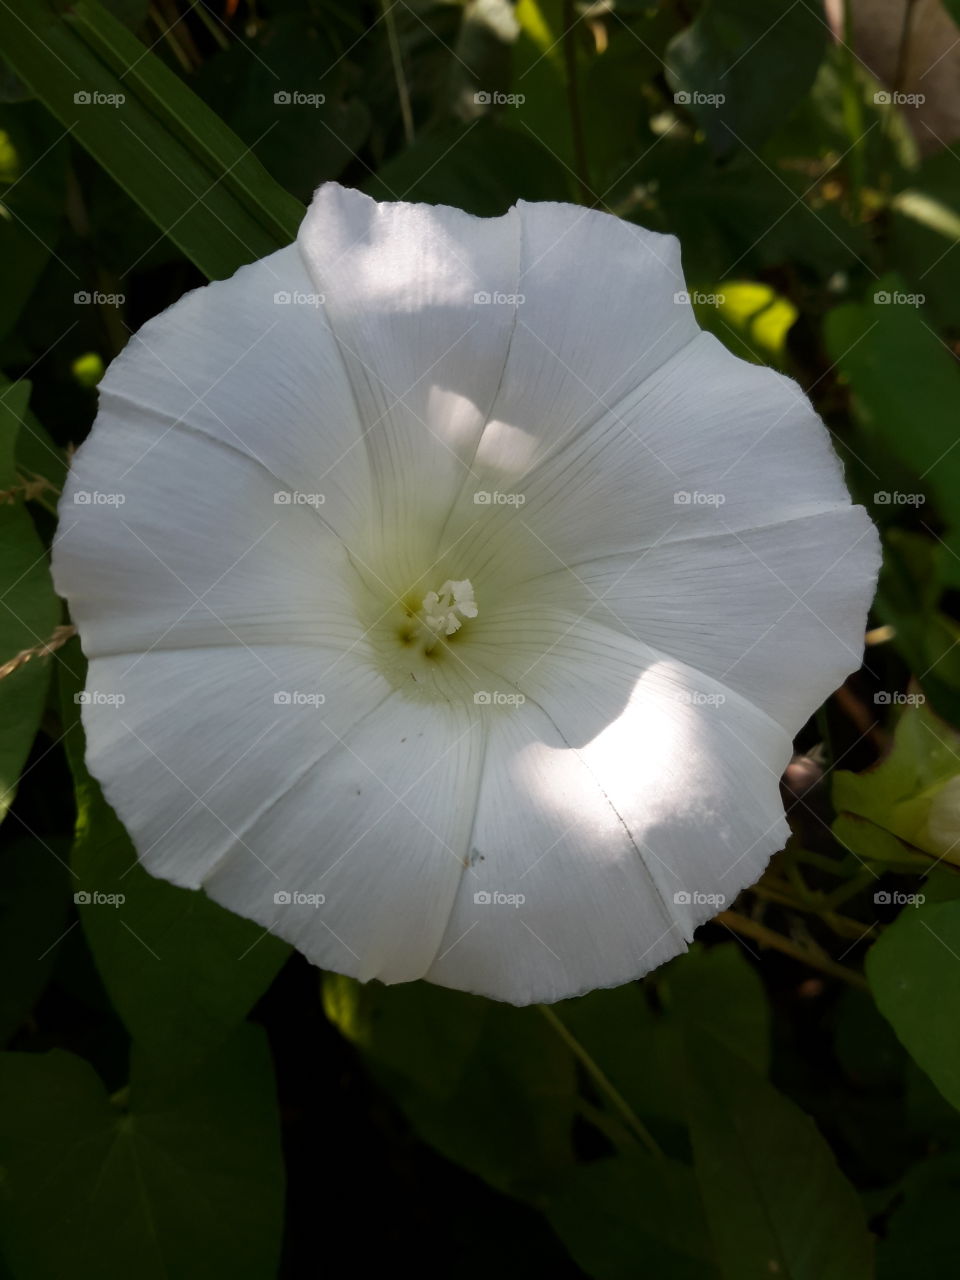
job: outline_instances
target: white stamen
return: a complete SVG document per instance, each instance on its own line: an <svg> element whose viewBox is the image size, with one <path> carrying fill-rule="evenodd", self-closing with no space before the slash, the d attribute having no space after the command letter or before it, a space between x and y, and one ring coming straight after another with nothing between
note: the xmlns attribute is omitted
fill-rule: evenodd
<svg viewBox="0 0 960 1280"><path fill-rule="evenodd" d="M427 592L418 615L423 629L435 639L452 635L460 629L463 618L475 618L478 613L470 580L453 581L448 579L437 591Z"/></svg>

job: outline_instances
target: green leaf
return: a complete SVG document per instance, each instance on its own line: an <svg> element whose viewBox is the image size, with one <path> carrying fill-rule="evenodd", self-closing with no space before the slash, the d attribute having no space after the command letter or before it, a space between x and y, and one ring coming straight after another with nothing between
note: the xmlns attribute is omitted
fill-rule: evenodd
<svg viewBox="0 0 960 1280"><path fill-rule="evenodd" d="M83 689L83 662L75 640L63 649L63 713L67 750L76 789L78 820L72 859L83 927L99 972L117 1010L137 1044L172 1067L187 1071L215 1049L244 1018L269 985L290 952L287 946L255 924L223 909L200 892L182 889L150 875L141 867L127 833L85 767L83 737L75 695Z"/></svg>
<svg viewBox="0 0 960 1280"><path fill-rule="evenodd" d="M912 1280L940 1280L954 1271L956 1266L956 1240L955 1215L960 1187L960 1154L954 1151L925 1161L910 1170L903 1182L902 1198L886 1227L885 1237L878 1252L878 1280L900 1280L907 1275Z"/></svg>
<svg viewBox="0 0 960 1280"><path fill-rule="evenodd" d="M857 1194L838 1169L832 1153L812 1121L797 1106L744 1065L743 1059L706 1034L686 1032L682 1040L682 1066L686 1081L695 1170L722 1275L729 1280L767 1280L774 1275L789 1280L869 1280L872 1275L872 1243Z"/></svg>
<svg viewBox="0 0 960 1280"><path fill-rule="evenodd" d="M499 1189L521 1195L544 1178L572 1165L571 1130L575 1107L575 1077L572 1057L535 1008L518 1009L420 982L387 987L375 982L363 985L336 975L324 976L324 1004L328 1017L362 1053L375 1078L396 1100L421 1138L452 1160L473 1171Z"/></svg>
<svg viewBox="0 0 960 1280"><path fill-rule="evenodd" d="M931 866L929 860L909 849L901 840L885 829L852 813L840 813L831 826L831 830L840 844L862 861L884 864L884 869L916 872L921 874Z"/></svg>
<svg viewBox="0 0 960 1280"><path fill-rule="evenodd" d="M667 6L629 6L618 2L614 20L606 22L600 48L581 12L570 30L561 0L519 0L514 13L520 30L511 48L512 76L506 88L522 100L501 110L502 124L521 135L536 139L564 165L569 200L578 196L575 174L577 167L569 100L567 55L573 53L579 90L578 105L591 188L603 201L625 170L632 180L637 174L637 155L653 143L646 120L648 105L642 92L643 81L652 81L661 71L663 52L675 21ZM481 81L484 89L497 87Z"/></svg>
<svg viewBox="0 0 960 1280"><path fill-rule="evenodd" d="M700 1029L712 1034L733 1053L741 1057L757 1071L765 1075L770 1067L770 1010L763 983L738 942L731 942L707 948L695 943L686 954L673 961L658 974L663 1000L668 1012L689 1028Z"/></svg>
<svg viewBox="0 0 960 1280"><path fill-rule="evenodd" d="M207 1280L213 1273L262 1280L275 1274L279 1254L283 1200L283 1172L271 1061L262 1030L247 1026L174 1094L159 1089L146 1064L134 1060L129 1089L111 1100L93 1069L83 1060L67 1052L0 1055L0 1152L5 1174L5 1253L17 1277L98 1276L105 1280Z"/></svg>
<svg viewBox="0 0 960 1280"><path fill-rule="evenodd" d="M557 1004L553 1008L556 1015L631 1108L641 1119L668 1122L678 1119L682 1112L682 1100L678 1094L676 1081L668 1064L661 1061L657 1031L659 1019L648 1001L644 986L637 983L628 983L619 987L591 992L582 997Z"/></svg>
<svg viewBox="0 0 960 1280"><path fill-rule="evenodd" d="M13 385L0 378L0 820L6 813L16 791L17 781L39 724L50 674L51 657L35 655L26 660L21 656L51 640L61 609L52 587L46 553L24 504L15 461L16 439L27 408L31 384L22 381Z"/></svg>
<svg viewBox="0 0 960 1280"><path fill-rule="evenodd" d="M923 507L925 493L933 493L944 516L956 515L955 495L960 487L960 450L955 449L957 420L960 415L960 372L952 355L928 323L915 299L900 278L890 275L877 282L867 303L841 306L826 315L825 336L829 354L851 389L855 411L867 445L887 452L896 463L897 489L909 495L919 494L919 505ZM888 497L875 498L876 509L896 510L897 504ZM877 482L878 492L886 488Z"/></svg>
<svg viewBox="0 0 960 1280"><path fill-rule="evenodd" d="M737 356L755 363L768 363L784 369L787 364L786 341L788 332L797 319L798 311L788 299L778 294L768 285L750 281L725 281L690 293L700 325L713 333Z"/></svg>
<svg viewBox="0 0 960 1280"><path fill-rule="evenodd" d="M866 961L867 976L878 1005L915 1061L929 1076L952 1105L960 1109L960 899L904 910L869 951Z"/></svg>
<svg viewBox="0 0 960 1280"><path fill-rule="evenodd" d="M672 1280L716 1280L718 1273L712 1261L712 1246L694 1175L687 1165L638 1152L592 1162L571 1171L549 1192L545 1215L580 1267L596 1280L636 1280L637 1276L668 1277Z"/></svg>
<svg viewBox="0 0 960 1280"><path fill-rule="evenodd" d="M678 236L683 247L685 273L689 281L723 281L734 271L741 277L771 267L810 267L819 275L849 268L851 259L864 259L870 250L862 227L846 221L838 204L817 199L808 181L797 174L785 160L771 163L741 151L721 163L711 157L706 146L695 144L675 130L666 135L646 161L649 175L657 184L658 219L650 219L650 225Z"/></svg>
<svg viewBox="0 0 960 1280"><path fill-rule="evenodd" d="M910 175L910 186L897 194L891 203L890 241L892 254L898 268L909 281L911 290L921 292L940 324L955 328L960 326L960 256L956 249L960 236L960 148L942 148L925 158L915 173Z"/></svg>
<svg viewBox="0 0 960 1280"><path fill-rule="evenodd" d="M666 51L668 78L679 98L678 106L690 111L717 153L729 152L741 144L754 148L783 122L812 85L826 48L827 27L812 6L792 0L707 0L694 22L672 40Z"/></svg>
<svg viewBox="0 0 960 1280"><path fill-rule="evenodd" d="M8 1042L33 1007L51 975L57 955L57 946L69 929L71 879L66 858L69 851L67 841L25 838L14 841L0 852L0 972L5 976L0 992L0 1043Z"/></svg>
<svg viewBox="0 0 960 1280"><path fill-rule="evenodd" d="M452 205L479 216L501 216L517 199L538 200L568 200L569 194L566 172L534 138L500 127L491 121L479 121L466 126L451 126L423 138L380 169L377 175L364 185L364 191L379 200L403 199Z"/></svg>
<svg viewBox="0 0 960 1280"><path fill-rule="evenodd" d="M244 144L176 76L94 0L78 0L67 13L60 13L46 0L11 0L0 6L0 43L12 68L25 80L64 127L134 199L168 237L210 278L220 278L292 241L303 213L302 206L274 182Z"/></svg>
<svg viewBox="0 0 960 1280"><path fill-rule="evenodd" d="M248 40L237 40L202 66L193 82L197 92L253 149L269 172L285 189L308 201L321 181L337 177L363 147L371 129L371 113L365 101L353 91L356 73L328 33L303 14L286 14L275 17Z"/></svg>
<svg viewBox="0 0 960 1280"><path fill-rule="evenodd" d="M905 708L896 726L891 750L879 764L860 775L842 769L834 774L833 797L835 808L857 815L911 845L960 866L960 735L930 712L923 702Z"/></svg>
<svg viewBox="0 0 960 1280"><path fill-rule="evenodd" d="M838 1062L854 1085L863 1088L899 1087L908 1059L887 1021L883 1018L869 992L848 987L839 995L834 1014L836 1025L834 1048Z"/></svg>
<svg viewBox="0 0 960 1280"><path fill-rule="evenodd" d="M894 627L894 643L918 679L934 710L956 727L960 726L960 625L940 607L943 591L953 575L952 567L956 565L952 551L943 543L926 536L893 526L886 529L884 535L885 554L879 580L875 609L880 620Z"/></svg>
<svg viewBox="0 0 960 1280"><path fill-rule="evenodd" d="M61 131L38 104L28 103L0 110L0 157L4 165L0 179L0 260L4 265L3 287L0 291L0 337L4 337L15 324L56 247L64 217L67 147Z"/></svg>
<svg viewBox="0 0 960 1280"><path fill-rule="evenodd" d="M661 1030L665 1018L654 1012L640 983L629 983L617 988L592 992L585 996L555 1005L557 1016L638 1116L661 1122L684 1117L684 1101L671 1057L663 1053ZM762 1074L769 1069L770 1014L762 984L736 942L708 948L698 944L657 972L653 979L663 1008L672 1022L711 1031Z"/></svg>
<svg viewBox="0 0 960 1280"><path fill-rule="evenodd" d="M16 440L16 465L21 481L28 484L43 480L47 482L43 489L43 495L46 502L51 505L55 504L62 489L68 467L63 451L55 444L45 429L32 412L27 409L22 416L19 433ZM4 384L0 378L0 396Z"/></svg>

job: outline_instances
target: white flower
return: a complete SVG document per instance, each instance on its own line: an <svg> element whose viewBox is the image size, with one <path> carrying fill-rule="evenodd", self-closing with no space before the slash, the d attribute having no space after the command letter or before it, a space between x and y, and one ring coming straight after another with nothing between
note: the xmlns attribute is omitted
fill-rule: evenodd
<svg viewBox="0 0 960 1280"><path fill-rule="evenodd" d="M877 536L862 508L852 506L826 432L796 385L771 370L742 363L698 327L685 296L677 243L600 213L558 204L519 205L500 219L478 219L448 208L386 203L328 184L315 197L296 244L188 296L145 326L105 375L94 433L77 455L63 503L55 572L89 656L89 688L124 697L83 705L89 764L153 874L196 889L291 941L315 964L367 980L428 980L514 1002L549 1001L635 978L682 950L697 926L754 879L788 835L778 788L795 730L858 663L878 562ZM123 495L122 503L74 503L79 491Z"/></svg>

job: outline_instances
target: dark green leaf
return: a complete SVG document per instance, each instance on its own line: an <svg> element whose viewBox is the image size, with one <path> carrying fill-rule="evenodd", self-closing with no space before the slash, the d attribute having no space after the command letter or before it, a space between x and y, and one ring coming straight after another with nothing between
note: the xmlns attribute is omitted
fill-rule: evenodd
<svg viewBox="0 0 960 1280"><path fill-rule="evenodd" d="M4 1219L7 1256L17 1277L98 1276L105 1280L207 1280L213 1274L261 1280L276 1274L283 1200L283 1172L270 1056L262 1031L247 1026L174 1094L159 1091L144 1065L134 1061L129 1090L111 1100L92 1068L81 1059L59 1050L44 1054L3 1054L0 1059L0 1152L5 1174Z"/></svg>
<svg viewBox="0 0 960 1280"><path fill-rule="evenodd" d="M812 1121L796 1105L745 1066L743 1059L704 1033L687 1033L683 1038L683 1063L688 1091L689 1113L696 1174L722 1275L730 1280L767 1280L772 1274L790 1280L869 1280L872 1275L872 1244L856 1192L838 1169L832 1153Z"/></svg>
<svg viewBox="0 0 960 1280"><path fill-rule="evenodd" d="M59 943L67 933L72 880L66 858L70 850L64 840L47 841L26 837L15 841L0 852L0 972L5 976L0 991L0 1043L6 1043L16 1031L39 997L53 969Z"/></svg>
<svg viewBox="0 0 960 1280"><path fill-rule="evenodd" d="M522 1195L535 1181L572 1163L570 1134L575 1107L573 1058L535 1008L519 1009L419 982L387 988L376 982L363 985L331 974L324 979L324 1002L329 1017L362 1052L375 1076L399 1104L421 1137L447 1156L503 1190Z"/></svg>
<svg viewBox="0 0 960 1280"><path fill-rule="evenodd" d="M901 503L913 497L923 507L925 494L935 496L944 514L955 513L955 497L960 485L960 451L955 449L957 422L960 415L960 375L953 357L926 319L917 298L898 277L888 275L871 287L868 302L837 307L826 317L825 336L829 353L852 391L855 410L867 442L889 452L899 464ZM876 508L897 506L889 494L876 500Z"/></svg>
<svg viewBox="0 0 960 1280"><path fill-rule="evenodd" d="M548 1196L547 1217L580 1266L596 1280L636 1280L637 1276L668 1277L672 1280L714 1280L719 1275L712 1262L712 1247L693 1171L681 1163L638 1152L590 1163L571 1171Z"/></svg>
<svg viewBox="0 0 960 1280"><path fill-rule="evenodd" d="M812 5L789 0L707 0L694 22L671 42L666 53L667 72L679 106L690 111L718 154L728 152L740 145L754 148L780 125L811 86L826 48L827 27Z"/></svg>
<svg viewBox="0 0 960 1280"><path fill-rule="evenodd" d="M761 1074L766 1074L770 1064L770 1010L763 984L739 943L731 942L708 948L695 944L686 955L679 957L658 974L667 1010L690 1028L698 1028L713 1034L731 1052L741 1057Z"/></svg>
<svg viewBox="0 0 960 1280"><path fill-rule="evenodd" d="M923 1162L910 1172L904 1182L899 1203L887 1225L885 1237L878 1252L878 1280L941 1280L956 1268L955 1212L960 1192L960 1154L953 1152Z"/></svg>
<svg viewBox="0 0 960 1280"><path fill-rule="evenodd" d="M242 142L162 63L121 24L92 0L80 0L64 15L43 0L11 0L0 7L0 41L11 66L31 86L50 111L138 203L164 233L210 278L220 278L288 243L295 235L303 207L274 183Z"/></svg>
<svg viewBox="0 0 960 1280"><path fill-rule="evenodd" d="M481 216L501 215L519 198L531 200L569 200L568 177L562 167L536 140L482 119L465 126L452 126L420 140L380 170L363 188L381 201L401 199L451 205Z"/></svg>
<svg viewBox="0 0 960 1280"><path fill-rule="evenodd" d="M868 978L880 1011L887 1017L906 1049L954 1106L960 1109L960 900L906 908L869 951L866 964Z"/></svg>
<svg viewBox="0 0 960 1280"><path fill-rule="evenodd" d="M12 386L0 377L0 819L6 812L16 791L17 781L39 724L50 673L51 657L35 655L27 659L24 655L51 640L59 616L59 605L53 590L45 552L24 505L22 488L15 463L16 440L27 408L31 385L23 381Z"/></svg>
<svg viewBox="0 0 960 1280"><path fill-rule="evenodd" d="M38 104L27 103L14 107L5 107L0 114L0 158L4 162L0 174L0 261L4 263L3 286L0 290L0 337L4 337L16 322L56 246L63 220L67 148L62 131Z"/></svg>

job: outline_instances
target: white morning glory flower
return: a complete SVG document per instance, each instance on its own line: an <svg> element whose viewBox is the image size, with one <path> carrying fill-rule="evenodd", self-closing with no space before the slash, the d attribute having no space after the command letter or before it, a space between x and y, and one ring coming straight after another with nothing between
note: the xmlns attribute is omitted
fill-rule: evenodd
<svg viewBox="0 0 960 1280"><path fill-rule="evenodd" d="M72 465L54 565L90 662L84 722L90 765L153 875L196 889L290 941L318 966L390 984L419 978L513 1002L549 1001L635 978L684 949L695 928L756 879L788 834L778 787L795 731L858 663L878 564L878 538L863 509L852 505L826 431L793 381L737 359L697 325L683 289L677 242L597 212L558 204L521 204L501 218L479 219L450 208L378 202L330 184L318 192L294 245L187 296L143 328L103 378L97 424Z"/></svg>

